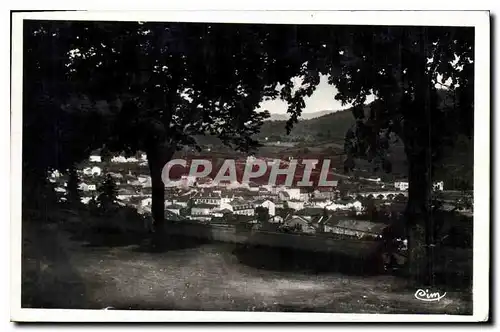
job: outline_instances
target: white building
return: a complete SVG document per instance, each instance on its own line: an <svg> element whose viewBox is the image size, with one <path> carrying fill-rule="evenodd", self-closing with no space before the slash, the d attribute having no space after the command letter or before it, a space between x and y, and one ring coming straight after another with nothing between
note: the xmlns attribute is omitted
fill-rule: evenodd
<svg viewBox="0 0 500 332"><path fill-rule="evenodd" d="M300 200L297 199L287 200L288 207L295 210L300 210L304 208L304 202Z"/></svg>
<svg viewBox="0 0 500 332"><path fill-rule="evenodd" d="M118 163L126 163L128 159L123 156L115 156L111 158L111 162Z"/></svg>
<svg viewBox="0 0 500 332"><path fill-rule="evenodd" d="M177 215L180 215L180 211L182 207L182 206L175 204L171 205L169 205L165 207L165 210L173 213Z"/></svg>
<svg viewBox="0 0 500 332"><path fill-rule="evenodd" d="M434 182L433 186L433 190L438 191L443 191L444 189L444 182L442 181L438 181L440 182Z"/></svg>
<svg viewBox="0 0 500 332"><path fill-rule="evenodd" d="M189 219L194 220L202 221L206 223L210 221L213 217L212 213L208 215L201 214L197 215L193 215L189 216Z"/></svg>
<svg viewBox="0 0 500 332"><path fill-rule="evenodd" d="M64 193L66 193L66 189L61 187L57 187L53 190L55 190L55 192Z"/></svg>
<svg viewBox="0 0 500 332"><path fill-rule="evenodd" d="M254 183L250 183L248 189L249 191L254 192L259 192L260 188L259 185L253 184Z"/></svg>
<svg viewBox="0 0 500 332"><path fill-rule="evenodd" d="M322 198L313 198L308 201L308 205L312 207L324 208L327 206L332 204L332 201L328 199Z"/></svg>
<svg viewBox="0 0 500 332"><path fill-rule="evenodd" d="M135 163L139 162L139 159L135 158L136 157L131 157L127 158L123 156L115 156L111 158L111 162L118 163Z"/></svg>
<svg viewBox="0 0 500 332"><path fill-rule="evenodd" d="M287 192L290 198L290 199L295 200L300 200L301 198L301 193L300 188L287 188L283 190L286 192Z"/></svg>
<svg viewBox="0 0 500 332"><path fill-rule="evenodd" d="M146 187L151 187L152 183L151 182L151 177L149 176L141 175L140 177L139 175L137 179L141 186Z"/></svg>
<svg viewBox="0 0 500 332"><path fill-rule="evenodd" d="M378 178L360 178L367 181L374 182L378 183L381 182L381 178L380 177Z"/></svg>
<svg viewBox="0 0 500 332"><path fill-rule="evenodd" d="M197 216L201 215L205 216L210 215L213 210L217 209L217 206L207 204L201 203L203 204L198 204L192 207L191 210L191 215L193 216Z"/></svg>
<svg viewBox="0 0 500 332"><path fill-rule="evenodd" d="M92 155L89 157L89 161L91 162L95 162L98 163L102 162L102 160L101 156L97 155Z"/></svg>
<svg viewBox="0 0 500 332"><path fill-rule="evenodd" d="M178 197L173 199L172 200L173 204L178 205L182 207L188 207L189 197Z"/></svg>
<svg viewBox="0 0 500 332"><path fill-rule="evenodd" d="M395 188L399 190L404 191L408 190L409 186L409 182L405 181L401 181L399 182L395 182L394 184Z"/></svg>
<svg viewBox="0 0 500 332"><path fill-rule="evenodd" d="M330 204L325 207L328 210L348 210L353 209L357 211L362 211L363 207L362 203L361 202L356 200L356 201L346 203L340 202Z"/></svg>
<svg viewBox="0 0 500 332"><path fill-rule="evenodd" d="M277 189L279 188L272 185L266 184L267 185L262 185L261 188L262 188L273 194L277 194L279 190Z"/></svg>
<svg viewBox="0 0 500 332"><path fill-rule="evenodd" d="M228 204L231 206L231 210L234 214L251 216L255 215L255 206L251 203L241 200L235 200Z"/></svg>
<svg viewBox="0 0 500 332"><path fill-rule="evenodd" d="M300 197L299 199L305 202L306 202L310 199L311 195L312 194L308 192L308 191L303 188L300 191Z"/></svg>
<svg viewBox="0 0 500 332"><path fill-rule="evenodd" d="M97 189L95 184L91 184L81 183L80 182L79 189L86 192L87 191L96 191L96 189Z"/></svg>
<svg viewBox="0 0 500 332"><path fill-rule="evenodd" d="M317 231L315 229L305 217L293 215L284 220L284 224L288 226L289 227L293 227L300 226L301 231L300 232L313 234Z"/></svg>
<svg viewBox="0 0 500 332"><path fill-rule="evenodd" d="M263 201L258 203L257 206L260 206L265 208L268 209L268 213L271 217L275 216L276 212L276 204L270 200L265 200Z"/></svg>
<svg viewBox="0 0 500 332"><path fill-rule="evenodd" d="M99 176L103 173L102 172L101 168L95 166L93 167L84 168L83 170L83 174L89 176Z"/></svg>
<svg viewBox="0 0 500 332"><path fill-rule="evenodd" d="M193 198L193 200L196 204L200 204L203 203L213 205L217 205L221 208L228 208L227 205L234 199L234 195L228 195L227 193L223 194L219 191L212 191L212 192L204 194L203 193L199 196Z"/></svg>
<svg viewBox="0 0 500 332"><path fill-rule="evenodd" d="M151 206L152 204L152 198L150 197L148 198L144 198L146 199L141 200L140 206L142 207Z"/></svg>
<svg viewBox="0 0 500 332"><path fill-rule="evenodd" d="M92 197L81 197L81 202L84 204L89 204L89 203L92 199Z"/></svg>
<svg viewBox="0 0 500 332"><path fill-rule="evenodd" d="M222 202L221 199L222 198L218 195L206 194L208 195L204 195L196 197L193 199L195 204L204 204L215 205L220 206Z"/></svg>
<svg viewBox="0 0 500 332"><path fill-rule="evenodd" d="M59 178L61 175L61 173L57 170L55 170L49 175L53 178Z"/></svg>
<svg viewBox="0 0 500 332"><path fill-rule="evenodd" d="M214 217L223 217L225 214L232 213L232 210L226 209L216 209L211 212L211 215Z"/></svg>
<svg viewBox="0 0 500 332"><path fill-rule="evenodd" d="M221 204L228 204L234 199L234 195L228 196L230 195L225 194L223 195L221 195Z"/></svg>

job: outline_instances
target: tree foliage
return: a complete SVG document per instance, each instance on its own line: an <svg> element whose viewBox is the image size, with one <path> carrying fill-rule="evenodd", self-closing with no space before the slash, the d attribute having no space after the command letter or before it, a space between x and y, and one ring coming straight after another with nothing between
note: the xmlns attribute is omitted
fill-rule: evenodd
<svg viewBox="0 0 500 332"><path fill-rule="evenodd" d="M255 212L257 220L260 224L268 223L269 215L269 209L261 206L257 206L259 207L256 207Z"/></svg>
<svg viewBox="0 0 500 332"><path fill-rule="evenodd" d="M39 98L46 98L58 105L63 100L76 100L74 94L78 91L79 114L88 109L108 110L115 121L99 127L100 131L116 134L105 142L116 149L134 152L149 139L159 139L159 135L172 145L195 144L193 134L212 133L236 148L247 149L258 144L251 137L258 129L267 113L254 112L262 99L278 96L289 103L289 130L297 120L305 104L304 98L311 95L319 82L320 75L327 75L330 82L340 90L335 99L354 104L353 113L358 121L356 127L345 135L348 155L364 156L370 159L383 159L383 151L394 134L408 142L425 126L425 116L421 116L424 101L430 103L432 120L431 137L435 142L452 141L449 134L459 128L470 136L473 100L473 29L450 27L296 26L289 26L132 22L34 22L30 23L25 33L27 58L31 60L26 67L28 90L27 96L41 96L27 99L37 108L44 104ZM448 98L440 100L438 86L449 79ZM378 100L366 110L361 105L372 93ZM430 98L420 98L418 86L426 86ZM303 85L298 88L293 86L293 77L300 77ZM82 132L75 129L66 132Z"/></svg>
<svg viewBox="0 0 500 332"><path fill-rule="evenodd" d="M408 209L408 224L423 226L413 230L421 243L425 232L427 247L432 243L432 223L428 210L434 166L442 157L442 147L453 144L458 132L472 138L474 75L474 29L465 27L424 27L284 25L129 22L26 22L25 36L24 123L24 168L42 174L51 167L65 169L97 147L105 144L108 149L133 155L138 149L147 152L153 186L153 217L162 221L164 188L160 170L178 148L187 145L197 146L195 135L212 134L234 149L247 151L259 145L254 137L269 113L256 111L262 99L278 97L287 102L290 119L285 126L288 133L300 116L307 97L312 96L323 74L339 90L334 99L350 105L357 124L345 134L346 172L355 168L355 158L367 158L386 171L392 170L387 156L391 142L397 139L403 142L408 161L409 192ZM376 100L367 107L363 104L371 94ZM302 84L297 87L294 83L298 77Z"/></svg>
<svg viewBox="0 0 500 332"><path fill-rule="evenodd" d="M112 130L112 139L106 143L112 149L133 153L138 149L148 150L160 140L170 148L177 149L184 145L198 145L193 136L201 134L213 134L235 149L248 150L259 144L252 136L257 133L268 113L255 111L262 99L278 94L274 88L278 83L278 69L284 65L274 61L285 38L281 38L289 29L271 35L266 26L179 23L103 22L81 22L71 24L72 48L68 64L71 80L95 100L105 100L116 115Z"/></svg>
<svg viewBox="0 0 500 332"><path fill-rule="evenodd" d="M118 192L116 184L114 180L110 174L107 174L101 185L98 189L98 193L97 200L99 207L103 209L107 209L117 203L117 198Z"/></svg>
<svg viewBox="0 0 500 332"><path fill-rule="evenodd" d="M406 214L410 241L410 266L415 270L410 273L420 276L426 276L426 282L432 283L432 271L435 230L433 219L429 212L434 167L442 158L443 147L453 144L458 133L472 138L474 79L474 29L463 27L411 27L357 26L347 29L329 30L316 27L311 39L300 34L299 44L309 59L302 70L304 86L293 93L288 90L285 99L289 101L290 118L287 129L296 121L304 106L303 97L313 92L320 74L326 74L330 83L334 84L340 92L334 97L345 104L352 103L356 125L345 135L346 171L354 170L354 158L359 157L373 161L387 171L391 171L391 165L387 157L389 144L396 138L402 140L408 160L409 196ZM364 104L369 95L374 95L376 99L367 109Z"/></svg>

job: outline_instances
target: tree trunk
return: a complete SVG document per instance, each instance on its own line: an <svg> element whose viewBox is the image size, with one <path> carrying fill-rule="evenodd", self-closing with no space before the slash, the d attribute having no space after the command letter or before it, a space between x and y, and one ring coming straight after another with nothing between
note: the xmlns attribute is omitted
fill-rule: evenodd
<svg viewBox="0 0 500 332"><path fill-rule="evenodd" d="M408 236L408 272L420 286L424 284L429 286L434 283L435 229L431 212L432 174L432 148L433 144L431 134L432 114L434 105L431 101L433 87L432 78L427 72L427 59L429 54L427 36L427 29L423 26L420 36L420 49L415 59L417 70L415 80L415 100L406 115L406 126L404 135L405 146L409 167L409 197L406 211Z"/></svg>
<svg viewBox="0 0 500 332"><path fill-rule="evenodd" d="M170 148L165 148L159 144L156 146L151 148L146 152L150 171L152 186L152 205L151 210L153 219L154 233L156 234L155 239L161 241L162 235L164 234L165 228L164 215L165 185L162 178L162 170L166 163L172 158L174 151Z"/></svg>
<svg viewBox="0 0 500 332"><path fill-rule="evenodd" d="M430 175L431 170L428 161L428 148L423 148L421 152L408 157L409 163L409 197L406 211L408 243L408 274L419 284L433 285L434 281L434 234L434 225L431 213L431 195L432 185Z"/></svg>

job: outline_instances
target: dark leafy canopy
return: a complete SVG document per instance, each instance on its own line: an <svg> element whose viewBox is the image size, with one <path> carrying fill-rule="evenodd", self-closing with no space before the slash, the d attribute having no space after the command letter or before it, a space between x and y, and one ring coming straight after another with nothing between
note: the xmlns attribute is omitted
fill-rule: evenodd
<svg viewBox="0 0 500 332"><path fill-rule="evenodd" d="M71 169L73 165L88 156L91 151L101 145L106 134L101 130L102 118L93 101L81 94L68 83L67 53L70 45L69 39L61 36L61 26L52 22L26 21L24 26L23 81L23 175L26 179L23 183L31 188L35 182L44 181L48 170L57 169L64 171ZM36 192L33 190L26 190L27 194Z"/></svg>
<svg viewBox="0 0 500 332"><path fill-rule="evenodd" d="M64 118L69 112L60 112L57 103L86 96L86 102L69 104L77 112L66 121L74 123L58 128L71 128L65 135L81 132L90 122L100 130L88 130L87 140L60 137L63 133L51 133L60 142L79 143L88 148L91 142L107 137L107 146L132 153L160 134L171 145L196 144L192 136L202 133L215 134L225 142L243 150L255 147L257 143L252 138L267 114L254 112L262 99L277 96L289 102L289 130L305 106L304 98L313 94L322 74L327 75L330 83L337 85L339 93L335 98L354 105L358 126L346 135L348 151L353 154L383 161L384 150L393 134L407 140L419 130L410 128L422 121L421 100L416 94L416 87L424 83L430 88L432 107L444 104L438 100L437 76L444 82L451 78L449 91L454 102L453 109L442 107L439 112L432 112L433 139L451 140L457 128L471 136L473 92L473 29L452 27L295 26L273 25L113 22L30 22L26 30L27 52L26 72L30 78L26 95L33 108L43 108L42 112L29 112L38 115L49 110L57 110L56 118ZM368 110L363 110L361 105L371 93L379 100ZM31 125L43 127L44 137L50 137L46 125L35 116ZM302 87L295 89L291 77L302 77ZM101 117L80 116L97 110ZM113 121L103 121L102 114L111 117ZM72 149L76 152L86 149Z"/></svg>
<svg viewBox="0 0 500 332"><path fill-rule="evenodd" d="M64 124L63 132L67 132L75 150L62 154L64 163L56 162L60 153L50 154L46 163L40 163L36 157L33 162L40 169L46 169L51 164L61 166L82 159L95 142L106 143L106 149L134 154L139 148L147 152L152 181L152 213L158 225L162 224L163 214L164 185L161 179L161 169L176 149L184 145L196 145L195 134L213 134L235 149L246 151L256 147L258 143L253 137L269 113L255 111L263 98L276 96L278 83L289 82L292 74L300 70L301 60L297 55L296 27L253 25L225 25L174 23L102 22L54 22L46 27L44 23L32 22L33 26L26 30L29 35L27 48L34 48L33 55L43 51L41 66L47 70L34 70L31 75L40 77L40 81L56 82L64 88L41 89L40 95L55 101L48 107L56 109L42 129L59 131L59 118L70 113L64 107L72 97L90 102L90 109L98 115L93 127L71 126ZM68 117L77 124L89 123L90 113L83 111L81 103L76 103L77 115ZM25 111L34 113L33 118L41 117L43 110L25 106ZM52 144L44 145L60 147L62 138L60 134L51 137ZM36 137L27 137L35 142L25 145L31 149L37 146ZM37 49L36 42L43 43L44 49ZM51 67L57 67L55 73L50 72ZM47 58L47 54L57 59Z"/></svg>
<svg viewBox="0 0 500 332"><path fill-rule="evenodd" d="M297 119L304 105L303 96L309 96L314 90L320 74L327 74L329 82L335 85L340 92L334 98L354 105L353 114L358 124L346 134L346 152L349 157L346 161L346 169L353 169L353 157L362 157L379 162L384 169L390 172L390 164L384 156L389 144L396 136L403 140L408 154L417 156L422 146L432 146L431 159L438 160L443 146L453 144L458 133L472 137L474 76L473 54L474 50L474 29L457 27L377 27L358 26L345 28L312 27L308 30L301 30L298 36L301 57L308 60L297 74L302 75L304 85L293 94L289 85L282 90L283 97L289 101L290 127ZM369 95L374 95L377 100L367 108L363 105Z"/></svg>
<svg viewBox="0 0 500 332"><path fill-rule="evenodd" d="M255 111L263 98L277 96L276 86L281 82L290 82L290 74L301 68L294 53L294 28L277 26L208 24L176 23L171 24L123 22L118 23L84 22L71 24L71 34L74 38L71 45L70 78L95 100L102 99L120 110L113 132L118 139L113 149L132 151L151 145L146 140L157 140L154 135L165 135L162 140L176 148L186 144L197 145L192 136L200 134L213 134L235 149L248 150L259 145L252 137L258 130L268 113ZM151 135L143 135L147 130Z"/></svg>

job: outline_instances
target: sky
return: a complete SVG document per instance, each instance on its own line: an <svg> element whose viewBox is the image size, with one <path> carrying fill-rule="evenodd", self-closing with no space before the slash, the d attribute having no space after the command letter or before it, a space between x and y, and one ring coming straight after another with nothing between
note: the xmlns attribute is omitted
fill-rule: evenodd
<svg viewBox="0 0 500 332"><path fill-rule="evenodd" d="M306 106L301 113L305 114L328 110L335 111L350 108L349 104L342 106L341 102L334 99L334 98L338 91L335 86L328 84L328 80L326 75L320 75L320 82L311 97L306 97L305 100ZM287 103L278 98L273 100L261 102L259 109L262 110L267 110L272 114L287 114ZM444 82L442 80L442 75L438 75L437 79L441 84L436 84L436 88L446 88L446 86L451 84L451 78ZM367 97L366 103L368 104L374 100L373 95ZM295 88L301 83L299 78L294 78ZM440 85L444 84L444 86Z"/></svg>
<svg viewBox="0 0 500 332"><path fill-rule="evenodd" d="M306 97L305 100L306 107L303 109L303 113L311 113L328 110L334 111L348 108L351 106L349 105L342 106L340 101L335 100L334 98L338 91L333 85L328 84L327 77L326 75L321 75L320 82L311 97ZM267 110L272 114L286 114L287 108L288 107L286 102L282 101L278 98L270 101L263 101L260 105L261 110ZM295 85L300 84L300 80L294 78ZM371 102L374 98L367 98L367 103Z"/></svg>

